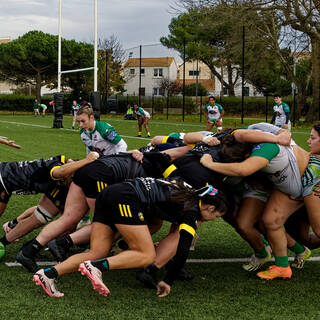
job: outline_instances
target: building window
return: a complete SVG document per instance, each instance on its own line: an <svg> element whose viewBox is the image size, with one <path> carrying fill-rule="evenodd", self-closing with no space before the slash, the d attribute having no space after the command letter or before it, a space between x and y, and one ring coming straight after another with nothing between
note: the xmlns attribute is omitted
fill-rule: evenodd
<svg viewBox="0 0 320 320"><path fill-rule="evenodd" d="M163 69L161 68L155 68L154 71L154 77L163 77Z"/></svg>
<svg viewBox="0 0 320 320"><path fill-rule="evenodd" d="M146 88L143 87L139 88L140 96L145 96L145 89Z"/></svg>
<svg viewBox="0 0 320 320"><path fill-rule="evenodd" d="M189 76L199 76L199 69L198 71L196 70L189 70Z"/></svg>
<svg viewBox="0 0 320 320"><path fill-rule="evenodd" d="M249 87L244 87L244 96L249 96L249 91L250 93Z"/></svg>
<svg viewBox="0 0 320 320"><path fill-rule="evenodd" d="M145 69L143 68L141 68L141 75L144 75L145 73Z"/></svg>
<svg viewBox="0 0 320 320"><path fill-rule="evenodd" d="M224 86L223 91L223 95L228 95L228 88L225 88Z"/></svg>
<svg viewBox="0 0 320 320"><path fill-rule="evenodd" d="M135 74L135 69L130 69L130 74L133 75Z"/></svg>
<svg viewBox="0 0 320 320"><path fill-rule="evenodd" d="M165 89L161 88L153 88L153 95L156 96L164 96L165 94Z"/></svg>

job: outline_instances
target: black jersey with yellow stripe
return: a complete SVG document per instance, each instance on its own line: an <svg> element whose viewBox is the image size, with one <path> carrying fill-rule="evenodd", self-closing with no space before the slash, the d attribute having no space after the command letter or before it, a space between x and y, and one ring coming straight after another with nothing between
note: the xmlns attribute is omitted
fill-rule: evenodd
<svg viewBox="0 0 320 320"><path fill-rule="evenodd" d="M30 161L10 162L4 162L0 163L0 173L1 189L5 191L9 195L13 193L20 194L40 193L44 193L51 189L56 182L52 175L52 171L65 163L65 156L59 155L50 158Z"/></svg>
<svg viewBox="0 0 320 320"><path fill-rule="evenodd" d="M201 217L199 204L185 210L186 203L178 203L171 200L173 195L177 190L174 186L170 184L170 179L165 180L150 178L138 178L131 181L127 181L134 189L140 202L146 204L146 209L145 214L146 218L151 217L155 217L177 224L179 228L180 237L176 254L171 264L165 279L165 281L171 286L178 272L186 261L192 241L196 231L197 226L197 222Z"/></svg>

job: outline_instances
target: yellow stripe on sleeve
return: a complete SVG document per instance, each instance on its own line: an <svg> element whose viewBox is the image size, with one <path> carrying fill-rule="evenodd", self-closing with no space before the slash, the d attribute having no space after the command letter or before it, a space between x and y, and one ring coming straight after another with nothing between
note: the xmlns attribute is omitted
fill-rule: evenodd
<svg viewBox="0 0 320 320"><path fill-rule="evenodd" d="M130 211L130 207L131 206L127 205L127 210L129 217L132 217L131 210Z"/></svg>
<svg viewBox="0 0 320 320"><path fill-rule="evenodd" d="M196 233L195 229L190 226L186 224L181 224L179 227L179 232L182 229L186 231L192 235L194 238L195 233Z"/></svg>
<svg viewBox="0 0 320 320"><path fill-rule="evenodd" d="M162 143L167 143L167 141L169 137L170 136L164 136L162 140Z"/></svg>
<svg viewBox="0 0 320 320"><path fill-rule="evenodd" d="M59 190L58 188L52 197L55 198L59 192Z"/></svg>
<svg viewBox="0 0 320 320"><path fill-rule="evenodd" d="M65 155L61 155L61 161L64 165L65 163Z"/></svg>
<svg viewBox="0 0 320 320"><path fill-rule="evenodd" d="M120 203L119 205L119 209L122 217L123 216L124 216L122 209L122 205Z"/></svg>
<svg viewBox="0 0 320 320"><path fill-rule="evenodd" d="M100 184L98 180L97 182L97 186L99 194L101 191Z"/></svg>
<svg viewBox="0 0 320 320"><path fill-rule="evenodd" d="M57 188L54 188L52 192L50 194L51 196L56 192Z"/></svg>
<svg viewBox="0 0 320 320"><path fill-rule="evenodd" d="M172 164L172 165L169 166L163 173L163 177L166 178L174 171L178 168L176 166Z"/></svg>

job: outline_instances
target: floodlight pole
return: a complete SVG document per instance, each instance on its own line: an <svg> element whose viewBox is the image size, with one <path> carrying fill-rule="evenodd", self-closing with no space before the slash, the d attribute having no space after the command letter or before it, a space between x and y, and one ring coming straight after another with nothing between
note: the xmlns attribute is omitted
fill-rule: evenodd
<svg viewBox="0 0 320 320"><path fill-rule="evenodd" d="M97 58L97 41L98 43L97 36L98 25L97 20L97 0L94 0L94 90L96 93L97 89L97 75L98 71Z"/></svg>
<svg viewBox="0 0 320 320"><path fill-rule="evenodd" d="M61 92L61 30L62 12L62 0L59 0L59 13L58 30L58 92Z"/></svg>

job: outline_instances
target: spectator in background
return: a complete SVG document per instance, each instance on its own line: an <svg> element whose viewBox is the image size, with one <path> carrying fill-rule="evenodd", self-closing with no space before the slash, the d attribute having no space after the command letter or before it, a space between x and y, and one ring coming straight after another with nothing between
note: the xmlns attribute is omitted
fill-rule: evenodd
<svg viewBox="0 0 320 320"><path fill-rule="evenodd" d="M74 129L75 124L76 120L76 116L78 111L80 107L80 106L77 102L76 100L73 100L71 108L71 112L73 117L72 125L72 129Z"/></svg>
<svg viewBox="0 0 320 320"><path fill-rule="evenodd" d="M33 108L34 112L34 116L35 116L39 115L40 117L39 106L39 104L37 99L34 100Z"/></svg>
<svg viewBox="0 0 320 320"><path fill-rule="evenodd" d="M207 120L206 132L207 131L211 131L214 124L217 128L218 132L222 131L222 118L224 114L224 110L222 106L220 104L216 103L216 100L214 96L209 96L209 101L205 107L204 113Z"/></svg>
<svg viewBox="0 0 320 320"><path fill-rule="evenodd" d="M150 114L145 110L141 107L140 107L136 104L134 104L134 112L137 116L138 120L138 129L139 127L138 137L141 137L142 130L142 126L143 124L147 133L147 137L151 137L150 132L148 127L148 123L150 119Z"/></svg>
<svg viewBox="0 0 320 320"><path fill-rule="evenodd" d="M280 94L275 94L274 96L274 100L276 104L273 107L273 115L272 119L270 123L272 124L275 123L275 125L281 128L291 130L290 113L290 107L284 102L282 102L282 98Z"/></svg>
<svg viewBox="0 0 320 320"><path fill-rule="evenodd" d="M127 111L124 117L125 120L136 120L136 119L133 114L133 109L131 104L129 104L127 110Z"/></svg>

